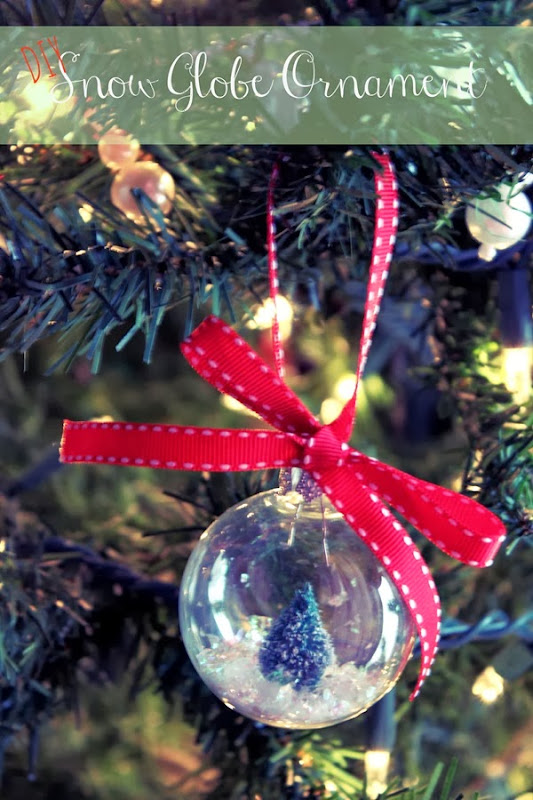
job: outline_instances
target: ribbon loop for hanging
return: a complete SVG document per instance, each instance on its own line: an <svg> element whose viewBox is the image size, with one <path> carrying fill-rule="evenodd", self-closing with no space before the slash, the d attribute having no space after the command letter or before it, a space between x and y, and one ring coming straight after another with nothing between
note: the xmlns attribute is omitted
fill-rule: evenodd
<svg viewBox="0 0 533 800"><path fill-rule="evenodd" d="M339 439L346 442L349 438L355 421L357 396L368 355L392 258L398 225L398 213L399 206L397 182L392 162L389 156L373 152L372 156L380 165L383 171L375 175L375 184L377 200L374 234L368 285L363 318L363 326L360 341L354 391L352 396L345 405L338 418L332 423L332 427Z"/></svg>
<svg viewBox="0 0 533 800"><path fill-rule="evenodd" d="M375 177L378 198L375 234L354 394L333 424L323 426L283 381L283 352L275 319L273 336L276 373L230 327L217 317L208 317L182 345L182 352L199 374L219 390L238 400L276 429L272 430L237 430L112 422L106 423L65 421L60 453L62 461L208 471L234 471L276 468L306 469L360 538L364 539L390 576L406 604L420 638L422 663L413 698L429 673L437 651L441 612L436 586L418 549L391 509L393 509L446 553L468 564L481 567L491 563L506 533L503 524L496 516L471 499L409 475L349 448L348 441L355 417L355 401L373 333L393 249L398 221L397 184L389 157L373 154L383 170ZM270 292L275 307L278 285L272 198L276 171L269 184L268 233Z"/></svg>

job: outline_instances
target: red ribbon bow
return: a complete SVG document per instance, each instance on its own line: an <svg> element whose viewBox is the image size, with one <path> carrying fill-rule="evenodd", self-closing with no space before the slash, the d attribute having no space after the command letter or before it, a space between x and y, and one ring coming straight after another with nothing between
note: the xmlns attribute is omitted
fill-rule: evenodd
<svg viewBox="0 0 533 800"><path fill-rule="evenodd" d="M306 470L355 531L372 549L396 585L412 617L421 642L422 662L413 700L431 669L438 647L441 611L436 586L418 549L388 506L392 507L448 555L475 567L489 566L505 536L504 526L497 517L472 499L414 477L359 452L347 444L354 421L356 393L368 351L391 256L397 222L396 182L389 157L373 154L385 169L376 179L379 200L372 261L354 395L333 423L323 426L282 380L283 356L275 325L274 335L277 375L232 328L214 316L208 317L181 346L183 354L200 375L220 391L234 397L278 430L241 430L114 422L65 422L61 450L61 461L140 466L195 471L234 471L294 467ZM269 189L268 236L271 295L275 303L277 287L272 199L275 171Z"/></svg>

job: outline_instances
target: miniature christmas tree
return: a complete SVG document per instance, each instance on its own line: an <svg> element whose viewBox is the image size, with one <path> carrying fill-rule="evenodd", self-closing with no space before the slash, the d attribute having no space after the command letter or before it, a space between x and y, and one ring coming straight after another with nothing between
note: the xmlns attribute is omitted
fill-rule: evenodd
<svg viewBox="0 0 533 800"><path fill-rule="evenodd" d="M306 689L313 690L319 683L325 670L332 660L333 651L329 635L323 626L314 592L310 583L306 583L303 588L296 590L292 601L281 613L273 625L260 651L259 660L262 673L266 678L283 684L290 683L297 692Z"/></svg>

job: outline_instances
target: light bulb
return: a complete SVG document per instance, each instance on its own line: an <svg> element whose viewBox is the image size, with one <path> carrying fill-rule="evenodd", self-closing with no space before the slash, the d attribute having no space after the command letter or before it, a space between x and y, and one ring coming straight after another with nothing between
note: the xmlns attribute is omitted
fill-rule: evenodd
<svg viewBox="0 0 533 800"><path fill-rule="evenodd" d="M353 372L346 372L341 375L336 382L333 389L333 394L336 399L345 403L352 398L355 388L355 376Z"/></svg>
<svg viewBox="0 0 533 800"><path fill-rule="evenodd" d="M116 173L111 186L111 203L136 223L142 224L146 221L136 198L132 193L132 189L140 189L159 207L164 216L169 214L172 208L175 195L175 182L171 175L158 164L146 161L129 163Z"/></svg>
<svg viewBox="0 0 533 800"><path fill-rule="evenodd" d="M497 672L493 666L489 665L477 678L472 687L472 694L485 704L489 705L494 703L504 693L505 687L505 679Z"/></svg>
<svg viewBox="0 0 533 800"><path fill-rule="evenodd" d="M102 136L98 143L98 153L101 160L107 167L115 171L128 167L136 161L140 152L140 144L139 140L121 129L114 127Z"/></svg>
<svg viewBox="0 0 533 800"><path fill-rule="evenodd" d="M530 396L531 390L531 373L533 365L533 349L530 345L521 347L504 347L502 355L502 380L514 399L518 404L523 404L527 402Z"/></svg>
<svg viewBox="0 0 533 800"><path fill-rule="evenodd" d="M54 107L50 94L48 85L44 81L38 83L28 82L21 94L31 108L35 122L43 121L50 116Z"/></svg>
<svg viewBox="0 0 533 800"><path fill-rule="evenodd" d="M49 83L43 77L35 84L32 79L26 82L27 74L24 70L17 75L17 94L22 98L27 110L18 112L17 119L22 123L28 123L34 126L44 125L53 116L63 116L73 111L77 99L73 97L61 104L56 104L51 95Z"/></svg>
<svg viewBox="0 0 533 800"><path fill-rule="evenodd" d="M93 217L93 208L90 204L86 203L79 207L78 212L82 220L86 223L90 222Z"/></svg>
<svg viewBox="0 0 533 800"><path fill-rule="evenodd" d="M387 778L390 760L390 752L386 750L367 750L365 754L364 760L366 780L366 787L367 795L370 800L374 800L387 789Z"/></svg>
<svg viewBox="0 0 533 800"><path fill-rule="evenodd" d="M523 192L513 193L517 190L506 184L500 184L497 188L500 196L499 200L489 197L476 198L467 208L465 218L467 227L474 239L482 244L477 253L481 259L489 261L495 257L498 250L504 250L514 245L525 237L531 225L531 204L527 195Z"/></svg>
<svg viewBox="0 0 533 800"><path fill-rule="evenodd" d="M327 398L322 402L320 410L320 420L326 425L331 423L338 417L342 410L343 405L337 398Z"/></svg>
<svg viewBox="0 0 533 800"><path fill-rule="evenodd" d="M272 298L268 298L260 305L255 308L253 314L252 319L247 322L246 327L256 329L265 330L271 327L275 316L275 309L277 309L277 315L281 340L284 341L289 338L292 330L292 323L294 315L293 307L287 298L281 295L277 295L275 304Z"/></svg>

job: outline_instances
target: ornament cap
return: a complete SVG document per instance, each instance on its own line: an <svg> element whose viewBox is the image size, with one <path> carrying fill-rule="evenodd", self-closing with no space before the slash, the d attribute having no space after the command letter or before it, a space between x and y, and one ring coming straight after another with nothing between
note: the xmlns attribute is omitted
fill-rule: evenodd
<svg viewBox="0 0 533 800"><path fill-rule="evenodd" d="M280 494L284 495L292 491L296 491L302 496L303 502L309 502L319 497L323 494L322 489L318 486L309 473L299 468L293 468L291 469L284 469L280 470L279 483Z"/></svg>

